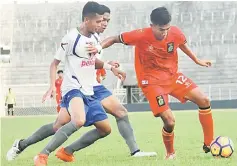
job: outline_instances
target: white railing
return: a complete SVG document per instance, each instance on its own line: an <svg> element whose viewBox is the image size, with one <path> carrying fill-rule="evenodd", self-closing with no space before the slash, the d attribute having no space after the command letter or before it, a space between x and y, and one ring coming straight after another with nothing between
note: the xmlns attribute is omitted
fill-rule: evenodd
<svg viewBox="0 0 237 166"><path fill-rule="evenodd" d="M123 104L127 104L127 90L122 88L120 89L114 89L113 91L113 95L115 95L122 105Z"/></svg>
<svg viewBox="0 0 237 166"><path fill-rule="evenodd" d="M30 91L26 91L24 90L26 87L18 86L13 86L13 89L18 89L25 88L20 91L20 93L15 93L16 95L16 99L17 107L25 108L30 107L48 107L55 106L56 104L55 99L50 99L48 100L44 103L40 102L42 101L42 97L45 92L47 89L48 85L47 84L44 84L40 85L27 85L27 87ZM223 84L219 85L201 85L200 87L203 91L204 93L208 95L211 100L228 100L237 99L237 84ZM147 103L147 101L140 88L131 88L131 99L131 103ZM126 104L128 99L127 89L115 89L114 88L113 93L119 100L122 104ZM172 102L178 102L178 100L170 96L169 101ZM44 89L46 90L41 90Z"/></svg>

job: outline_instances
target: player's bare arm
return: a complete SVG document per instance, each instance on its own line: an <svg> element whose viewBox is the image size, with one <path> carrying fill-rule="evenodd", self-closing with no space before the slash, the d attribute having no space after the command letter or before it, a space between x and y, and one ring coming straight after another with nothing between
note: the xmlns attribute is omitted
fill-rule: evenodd
<svg viewBox="0 0 237 166"><path fill-rule="evenodd" d="M102 49L108 48L109 47L116 43L122 43L122 42L119 35L118 36L114 36L106 38L106 39L101 42Z"/></svg>
<svg viewBox="0 0 237 166"><path fill-rule="evenodd" d="M107 48L111 46L116 43L122 43L121 38L120 40L120 36L111 36L113 37L109 37L102 41L100 45L92 46L94 45L88 45L87 48L88 53L93 53L91 54L95 53L93 54L99 53L102 49Z"/></svg>
<svg viewBox="0 0 237 166"><path fill-rule="evenodd" d="M118 69L119 68L112 67L111 70L115 76L116 76L122 81L124 81L126 78L126 73Z"/></svg>
<svg viewBox="0 0 237 166"><path fill-rule="evenodd" d="M116 68L120 67L120 65L118 61L109 61L108 64L109 64Z"/></svg>
<svg viewBox="0 0 237 166"><path fill-rule="evenodd" d="M95 69L102 69L104 66L104 62L100 60L97 58L96 57L95 64Z"/></svg>
<svg viewBox="0 0 237 166"><path fill-rule="evenodd" d="M55 95L56 90L55 86L56 76L57 67L61 61L56 59L54 59L50 66L50 86L46 93L43 95L42 102L43 102L48 98L53 96L54 98L56 94Z"/></svg>
<svg viewBox="0 0 237 166"><path fill-rule="evenodd" d="M187 44L187 43L183 44L178 47L187 55L197 64L201 66L210 67L211 65L211 61L209 60L204 60L198 59L192 51Z"/></svg>
<svg viewBox="0 0 237 166"><path fill-rule="evenodd" d="M111 70L115 76L116 76L123 81L124 81L126 77L126 73L113 66L109 64L105 63L102 61L98 59L96 59L95 64L95 69L100 69L105 68L103 69Z"/></svg>

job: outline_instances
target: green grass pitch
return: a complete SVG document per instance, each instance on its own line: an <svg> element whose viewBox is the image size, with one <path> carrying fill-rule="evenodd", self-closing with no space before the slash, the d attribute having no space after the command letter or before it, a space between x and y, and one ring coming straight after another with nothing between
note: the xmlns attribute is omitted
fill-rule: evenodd
<svg viewBox="0 0 237 166"><path fill-rule="evenodd" d="M76 162L72 163L64 163L56 158L53 152L49 158L48 165L51 166L64 166L68 165L73 166L150 166L231 166L237 166L237 152L235 151L231 158L227 159L219 158L213 158L210 153L206 155L202 150L202 143L203 139L201 127L199 123L197 111L183 111L181 112L173 112L176 118L175 139L175 145L177 156L177 160L168 161L164 160L165 152L161 134L162 123L160 119L152 116L151 112L135 113L130 113L130 120L134 129L138 144L143 151L154 151L158 153L158 156L153 158L133 158L129 156L129 151L124 141L118 132L114 118L110 117L112 128L112 133L107 138L100 140L91 146L75 154L76 158ZM11 162L7 162L5 158L6 153L11 146L14 140L18 138L23 138L28 136L42 125L54 121L55 117L53 116L43 116L39 117L25 117L1 118L1 166L33 166L33 158L47 143L49 139L43 141L26 149L17 159ZM229 136L233 141L233 142L237 147L237 110L214 110L213 114L215 122L215 135ZM82 129L70 137L68 141L64 143L64 146L79 138L81 134L90 129L91 127Z"/></svg>

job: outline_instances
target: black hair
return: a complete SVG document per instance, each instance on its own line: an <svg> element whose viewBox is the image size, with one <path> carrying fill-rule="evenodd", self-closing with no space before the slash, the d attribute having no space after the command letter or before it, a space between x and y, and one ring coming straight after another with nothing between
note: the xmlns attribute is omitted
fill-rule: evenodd
<svg viewBox="0 0 237 166"><path fill-rule="evenodd" d="M168 25L166 24L170 23L171 19L171 16L168 10L166 9L168 8L163 7L159 7L155 9L154 9L151 14L150 17L150 19L153 24L162 26L163 25Z"/></svg>
<svg viewBox="0 0 237 166"><path fill-rule="evenodd" d="M95 16L97 14L102 15L104 14L102 10L101 5L99 3L92 1L90 1L86 3L83 8L82 15L82 19L84 22L84 18L90 16Z"/></svg>
<svg viewBox="0 0 237 166"><path fill-rule="evenodd" d="M63 73L63 70L59 70L58 69L57 74Z"/></svg>
<svg viewBox="0 0 237 166"><path fill-rule="evenodd" d="M101 9L103 12L104 13L109 13L110 14L111 13L110 8L105 5L101 5Z"/></svg>

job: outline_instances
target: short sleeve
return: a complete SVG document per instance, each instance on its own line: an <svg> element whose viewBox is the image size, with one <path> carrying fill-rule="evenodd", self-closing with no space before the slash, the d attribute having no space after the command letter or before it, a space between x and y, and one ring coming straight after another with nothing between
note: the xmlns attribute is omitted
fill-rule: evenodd
<svg viewBox="0 0 237 166"><path fill-rule="evenodd" d="M188 43L187 42L186 38L183 32L177 27L176 26L176 30L178 37L178 39L177 37L179 45L184 44Z"/></svg>
<svg viewBox="0 0 237 166"><path fill-rule="evenodd" d="M70 44L67 36L68 35L64 36L60 43L60 45L54 57L54 59L61 60L59 61L64 61L65 59L66 54L67 56L68 49Z"/></svg>
<svg viewBox="0 0 237 166"><path fill-rule="evenodd" d="M129 32L125 32L120 35L120 41L125 44L128 45L136 45L139 41L140 40L142 39L143 35L143 29L137 29L139 30L134 30Z"/></svg>

